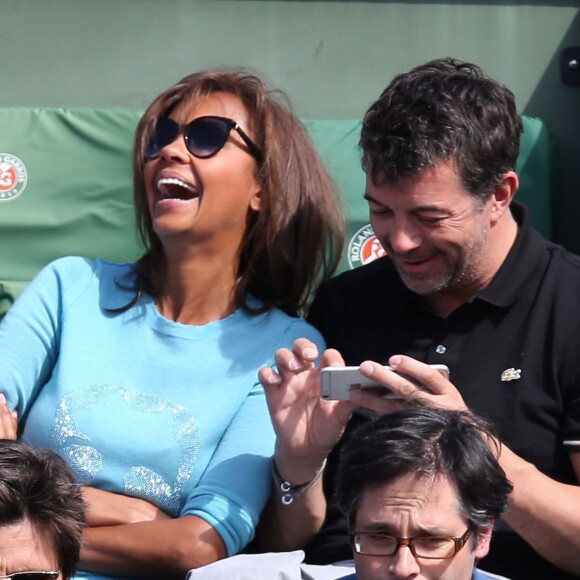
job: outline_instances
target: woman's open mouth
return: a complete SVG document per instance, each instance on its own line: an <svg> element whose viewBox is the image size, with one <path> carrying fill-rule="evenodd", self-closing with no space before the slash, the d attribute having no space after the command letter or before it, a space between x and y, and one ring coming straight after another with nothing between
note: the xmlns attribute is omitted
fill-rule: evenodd
<svg viewBox="0 0 580 580"><path fill-rule="evenodd" d="M177 199L187 201L200 196L199 191L192 185L176 177L162 177L157 180L156 185L161 199Z"/></svg>

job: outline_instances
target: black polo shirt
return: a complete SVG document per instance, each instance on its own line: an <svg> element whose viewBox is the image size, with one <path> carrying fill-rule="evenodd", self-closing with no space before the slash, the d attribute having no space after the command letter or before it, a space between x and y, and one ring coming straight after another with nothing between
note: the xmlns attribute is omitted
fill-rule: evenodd
<svg viewBox="0 0 580 580"><path fill-rule="evenodd" d="M336 277L321 289L311 309L309 321L321 331L329 346L341 352L347 364L356 365L367 359L384 362L393 354L406 354L427 363L444 363L450 368L450 377L471 409L494 422L502 440L515 452L550 477L561 482L578 484L569 459L569 451L580 450L580 258L545 240L529 225L525 210L515 202L510 208L519 226L517 238L501 268L485 290L444 318L435 315L424 300L405 287L388 257ZM513 578L551 580L571 577L557 571L500 522L491 544L491 553L481 563L480 568ZM333 481L338 453L336 449L331 458L325 482L330 500L329 515L326 526L312 541L306 551L310 562L324 563L350 557L351 553L346 542L346 525L333 504ZM346 437L365 416L359 415L352 420Z"/></svg>

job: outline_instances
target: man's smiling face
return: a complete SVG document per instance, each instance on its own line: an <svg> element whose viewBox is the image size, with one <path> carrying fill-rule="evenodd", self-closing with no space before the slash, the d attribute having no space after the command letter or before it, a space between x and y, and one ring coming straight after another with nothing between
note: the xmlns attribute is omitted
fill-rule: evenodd
<svg viewBox="0 0 580 580"><path fill-rule="evenodd" d="M492 201L481 201L465 189L453 164L441 163L433 169L426 171L417 178L377 187L367 175L365 198L368 199L372 228L392 260L406 286L415 293L428 296L444 293L471 296L486 285L496 271L489 267L489 233L493 224Z"/></svg>

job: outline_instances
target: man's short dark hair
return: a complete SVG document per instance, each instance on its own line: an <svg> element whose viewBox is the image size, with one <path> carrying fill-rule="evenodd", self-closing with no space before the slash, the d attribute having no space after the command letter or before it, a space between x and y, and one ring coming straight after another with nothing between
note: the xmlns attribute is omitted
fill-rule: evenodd
<svg viewBox="0 0 580 580"><path fill-rule="evenodd" d="M455 164L465 188L477 198L487 199L498 185L507 171L515 169L523 125L517 112L513 93L507 87L485 75L477 65L449 58L443 58L431 61L395 78L368 110L364 118L360 144L363 152L363 167L377 186L396 183L401 180L413 179L442 162L451 162Z"/></svg>
<svg viewBox="0 0 580 580"><path fill-rule="evenodd" d="M349 516L352 526L365 489L388 484L405 475L413 474L420 478L427 477L445 477L456 487L461 514L475 531L489 526L504 513L512 486L496 459L499 448L493 429L487 421L468 412L415 407L380 417L361 426L345 444L342 451L337 476L337 495L340 509Z"/></svg>
<svg viewBox="0 0 580 580"><path fill-rule="evenodd" d="M52 450L35 450L20 442L0 439L0 525L11 525L28 520L34 529L46 533L53 543L63 578L67 580L73 576L79 561L83 529L85 524L84 504L80 488L74 481L66 462Z"/></svg>

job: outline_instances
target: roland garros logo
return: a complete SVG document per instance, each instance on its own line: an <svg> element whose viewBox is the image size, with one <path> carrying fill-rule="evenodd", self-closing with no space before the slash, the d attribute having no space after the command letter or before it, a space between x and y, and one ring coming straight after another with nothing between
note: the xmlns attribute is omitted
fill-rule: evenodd
<svg viewBox="0 0 580 580"><path fill-rule="evenodd" d="M0 153L0 201L11 201L18 197L25 189L27 182L27 172L26 168L21 160L13 155L6 153Z"/></svg>
<svg viewBox="0 0 580 580"><path fill-rule="evenodd" d="M386 253L373 231L371 225L368 224L357 231L352 237L348 246L348 260L350 268L353 269L357 267L371 262L387 254Z"/></svg>

